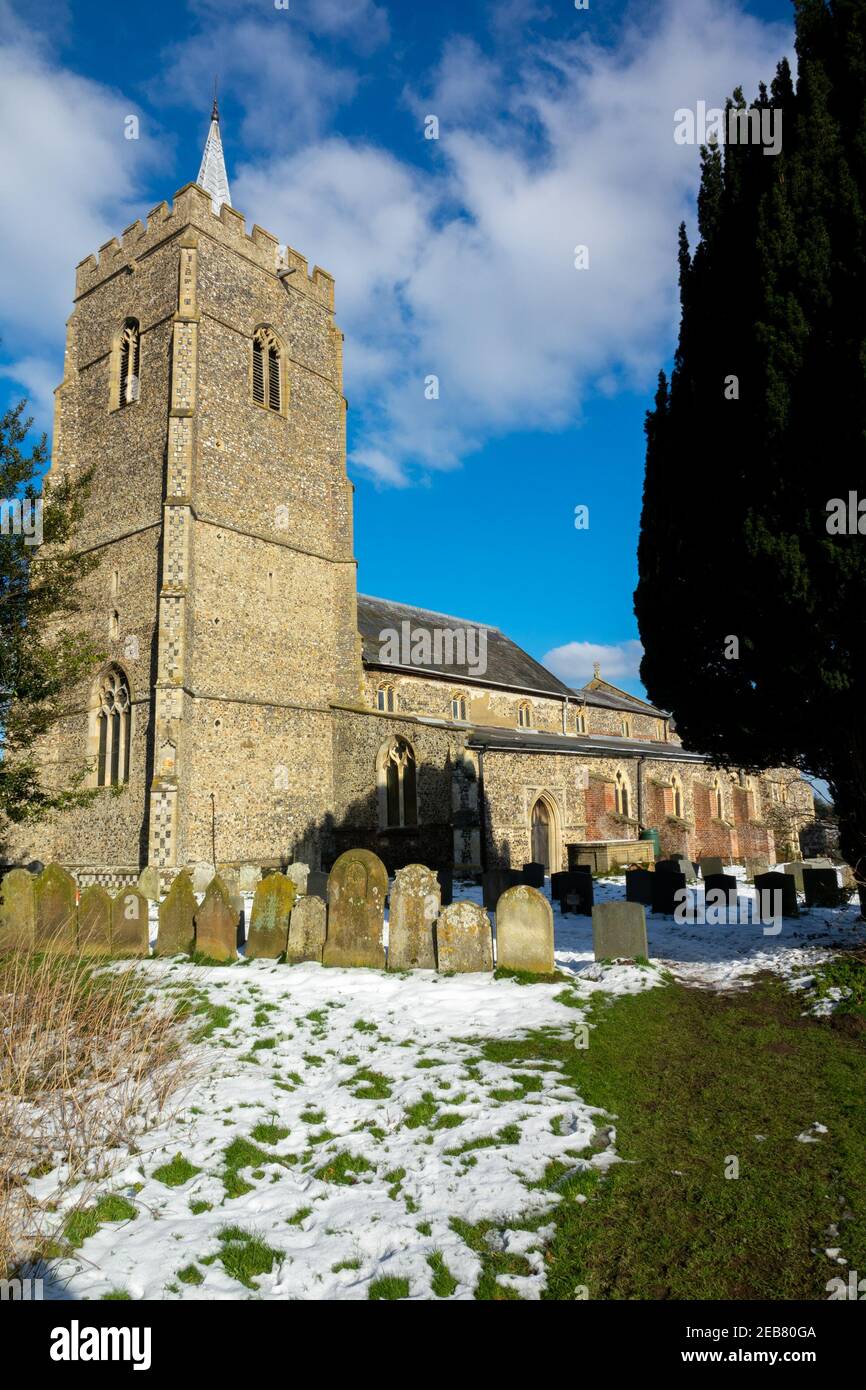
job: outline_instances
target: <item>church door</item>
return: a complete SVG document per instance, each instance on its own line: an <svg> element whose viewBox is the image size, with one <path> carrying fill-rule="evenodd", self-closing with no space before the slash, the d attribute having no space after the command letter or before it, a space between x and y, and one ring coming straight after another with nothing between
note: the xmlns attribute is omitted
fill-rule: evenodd
<svg viewBox="0 0 866 1390"><path fill-rule="evenodd" d="M539 799L532 808L531 827L532 857L533 862L544 864L546 870L550 870L550 833L549 812L545 803Z"/></svg>

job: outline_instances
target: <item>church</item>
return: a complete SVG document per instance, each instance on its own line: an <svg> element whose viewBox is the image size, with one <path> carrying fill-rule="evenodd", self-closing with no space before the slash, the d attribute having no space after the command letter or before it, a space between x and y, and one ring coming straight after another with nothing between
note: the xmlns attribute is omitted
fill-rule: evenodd
<svg viewBox="0 0 866 1390"><path fill-rule="evenodd" d="M372 848L391 871L413 861L471 876L486 867L536 861L553 870L566 867L570 851L599 870L652 857L651 831L665 853L768 861L799 856L798 831L814 817L811 791L796 772L732 773L683 748L667 713L596 676L572 690L497 629L480 622L358 593L353 544L353 488L346 471L346 406L333 277L234 209L231 201L215 105L199 178L79 263L56 407L51 479L91 469L92 490L76 543L101 561L82 582L82 619L107 657L91 683L70 697L69 711L42 748L46 781L86 764L91 803L14 831L17 858L61 861L83 882L121 886L155 865L165 883L183 866L204 863L239 871L301 860L325 869L350 846Z"/></svg>

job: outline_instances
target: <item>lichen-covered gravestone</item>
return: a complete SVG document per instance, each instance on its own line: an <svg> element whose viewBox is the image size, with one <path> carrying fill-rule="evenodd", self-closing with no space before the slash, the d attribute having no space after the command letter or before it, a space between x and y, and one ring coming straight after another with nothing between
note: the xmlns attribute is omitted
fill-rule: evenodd
<svg viewBox="0 0 866 1390"><path fill-rule="evenodd" d="M191 868L192 887L195 894L206 892L208 886L217 873L215 865L206 861L198 861Z"/></svg>
<svg viewBox="0 0 866 1390"><path fill-rule="evenodd" d="M228 961L237 959L237 932L239 917L228 888L220 877L216 876L211 880L202 903L195 913L195 946L197 952L213 960Z"/></svg>
<svg viewBox="0 0 866 1390"><path fill-rule="evenodd" d="M412 864L397 870L390 896L388 970L436 969L433 929L441 907L441 886L436 874L424 865Z"/></svg>
<svg viewBox="0 0 866 1390"><path fill-rule="evenodd" d="M719 875L724 873L724 864L722 858L718 856L703 856L700 861L701 874L705 880L710 875Z"/></svg>
<svg viewBox="0 0 866 1390"><path fill-rule="evenodd" d="M296 892L296 885L281 873L274 873L259 882L254 895L246 955L248 959L276 959L286 951L291 919Z"/></svg>
<svg viewBox="0 0 866 1390"><path fill-rule="evenodd" d="M285 871L285 875L295 886L297 897L306 894L310 868L308 864L298 861L288 865Z"/></svg>
<svg viewBox="0 0 866 1390"><path fill-rule="evenodd" d="M592 912L593 939L595 960L649 958L645 908L642 904L617 901L594 905Z"/></svg>
<svg viewBox="0 0 866 1390"><path fill-rule="evenodd" d="M156 953L159 957L191 952L194 940L194 918L197 906L190 873L183 869L174 879L168 893L159 906L159 920Z"/></svg>
<svg viewBox="0 0 866 1390"><path fill-rule="evenodd" d="M328 919L323 961L326 966L369 966L385 969L385 956L382 940L385 898L388 890L387 872L381 860L371 851L359 849L347 851L339 857L330 872L328 883Z"/></svg>
<svg viewBox="0 0 866 1390"><path fill-rule="evenodd" d="M517 970L538 974L552 974L554 970L554 937L552 908L542 893L530 885L520 885L507 890L499 899L496 910L497 966L501 969Z"/></svg>
<svg viewBox="0 0 866 1390"><path fill-rule="evenodd" d="M149 952L149 902L147 897L138 889L129 888L119 891L112 903L111 936L112 955L128 957L148 956Z"/></svg>
<svg viewBox="0 0 866 1390"><path fill-rule="evenodd" d="M326 937L327 908L323 899L315 896L305 896L298 901L293 909L289 931L286 958L287 962L294 964L309 961L321 963Z"/></svg>
<svg viewBox="0 0 866 1390"><path fill-rule="evenodd" d="M109 955L111 948L111 897L101 885L93 884L83 890L80 897L78 912L78 949L82 955Z"/></svg>
<svg viewBox="0 0 866 1390"><path fill-rule="evenodd" d="M444 908L438 919L435 931L438 968L441 973L489 972L493 970L493 957L491 925L487 912L478 904L466 901L461 901Z"/></svg>
<svg viewBox="0 0 866 1390"><path fill-rule="evenodd" d="M0 885L0 954L12 950L31 950L34 944L35 911L34 884L33 876L26 869L13 869L4 876Z"/></svg>
<svg viewBox="0 0 866 1390"><path fill-rule="evenodd" d="M77 946L76 898L77 894L75 879L58 865L50 863L36 879L34 885L35 909L35 949L61 953L75 952Z"/></svg>
<svg viewBox="0 0 866 1390"><path fill-rule="evenodd" d="M150 901L158 902L160 895L159 869L152 865L144 868L140 873L137 886L139 892Z"/></svg>

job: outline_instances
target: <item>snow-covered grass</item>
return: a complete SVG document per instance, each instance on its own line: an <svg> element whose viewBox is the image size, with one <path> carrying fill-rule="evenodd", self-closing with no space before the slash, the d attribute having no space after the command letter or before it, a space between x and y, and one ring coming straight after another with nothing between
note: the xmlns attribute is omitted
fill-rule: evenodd
<svg viewBox="0 0 866 1390"><path fill-rule="evenodd" d="M520 1063L503 1061L499 1043L521 1039L576 1039L598 997L637 994L675 980L725 990L746 987L760 970L771 970L793 981L804 967L814 968L841 943L865 939L854 910L815 912L785 923L779 936L765 936L760 925L677 927L670 918L648 917L651 965L593 962L591 919L561 915L555 910L556 962L563 981L528 985L481 975L442 977L430 972L402 975L258 961L217 968L155 959L128 967L145 976L156 1000L173 999L189 1015L195 1071L181 1111L140 1137L137 1150L107 1152L101 1211L95 1210L77 1248L54 1266L52 1288L66 1297L331 1299L381 1297L472 1297L489 1250L499 1256L499 1285L526 1299L544 1290L547 1223L560 1198L555 1175L597 1175L617 1161L613 1117L584 1102L560 1064L524 1048ZM596 901L624 896L622 879L596 882ZM34 1197L49 1199L57 1185L50 1172L30 1183ZM65 1194L59 1219L77 1201L74 1189ZM479 900L480 889L457 894Z"/></svg>

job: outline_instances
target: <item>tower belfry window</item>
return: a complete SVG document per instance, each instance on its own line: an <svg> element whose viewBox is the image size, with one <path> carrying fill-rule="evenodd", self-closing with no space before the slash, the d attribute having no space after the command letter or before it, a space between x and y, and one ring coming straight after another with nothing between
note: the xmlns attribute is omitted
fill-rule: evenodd
<svg viewBox="0 0 866 1390"><path fill-rule="evenodd" d="M259 328L253 337L252 392L254 402L277 412L281 412L282 404L281 356L279 345L274 335L267 328Z"/></svg>
<svg viewBox="0 0 866 1390"><path fill-rule="evenodd" d="M120 349L120 405L124 406L138 400L139 396L140 329L137 319L126 319L121 332Z"/></svg>

